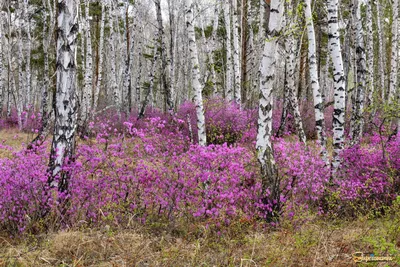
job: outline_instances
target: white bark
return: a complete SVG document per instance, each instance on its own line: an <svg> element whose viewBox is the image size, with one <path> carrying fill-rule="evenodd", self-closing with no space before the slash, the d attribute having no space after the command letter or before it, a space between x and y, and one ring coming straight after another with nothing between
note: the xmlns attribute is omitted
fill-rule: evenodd
<svg viewBox="0 0 400 267"><path fill-rule="evenodd" d="M324 161L328 164L326 145L326 132L325 127L324 108L324 104L321 91L318 74L318 69L316 51L316 43L315 36L314 25L312 17L311 4L311 0L306 0L305 12L307 28L308 42L308 51L309 69L310 75L311 85L313 92L313 97L315 118L316 128L318 140L320 144L321 148L321 156Z"/></svg>
<svg viewBox="0 0 400 267"><path fill-rule="evenodd" d="M18 120L18 124L19 130L22 130L23 125L22 122L22 114L24 107L24 97L25 85L23 67L23 41L22 30L25 26L24 20L22 20L22 22L19 28L18 29L18 55L17 59L18 63L18 91L15 98L17 111Z"/></svg>
<svg viewBox="0 0 400 267"><path fill-rule="evenodd" d="M386 55L385 45L386 45L384 34L382 30L381 17L381 5L379 1L379 0L375 3L375 4L377 11L377 19L377 25L378 37L380 41L378 43L378 47L379 55L378 60L379 84L381 91L381 95L382 99L385 99L385 75L386 61L385 63Z"/></svg>
<svg viewBox="0 0 400 267"><path fill-rule="evenodd" d="M269 190L269 195L264 197L265 204L271 205L271 210L267 210L265 215L267 220L275 219L279 214L281 209L280 196L280 181L277 172L271 139L272 131L273 90L273 86L275 78L276 57L277 45L277 38L279 37L281 28L281 20L283 4L280 0L272 0L268 31L260 66L260 94L258 114L258 127L256 143L257 157L261 167L262 191L265 195Z"/></svg>
<svg viewBox="0 0 400 267"><path fill-rule="evenodd" d="M219 24L219 16L220 4L218 1L215 5L214 13L214 17L212 33L212 43L213 49L216 49L217 39L217 32ZM209 54L210 61L211 67L211 76L212 74L211 80L212 78L213 92L213 93L215 97L218 93L217 82L216 78L215 65L213 57L213 54Z"/></svg>
<svg viewBox="0 0 400 267"><path fill-rule="evenodd" d="M249 34L248 47L248 53L250 56L250 61L248 65L247 63L248 69L247 68L249 84L249 89L246 95L247 99L245 100L249 103L250 102L252 93L257 91L257 73L254 72L257 71L256 65L256 61L257 55L255 48L254 36L253 23L253 15L254 17L253 5L251 5L251 1L248 1L247 4L248 11L247 12Z"/></svg>
<svg viewBox="0 0 400 267"><path fill-rule="evenodd" d="M133 58L134 44L134 37L132 33L132 36L129 27L129 13L128 15L129 8L129 4L125 2L125 38L126 48L124 73L123 84L123 95L125 111L128 115L131 111L131 107L132 103L131 100L132 94L131 71L131 67Z"/></svg>
<svg viewBox="0 0 400 267"><path fill-rule="evenodd" d="M83 96L81 106L80 122L80 126L82 130L87 127L83 126L86 124L90 113L91 113L92 93L93 66L92 65L92 55L91 34L91 30L89 18L89 1L85 0L85 20L84 22L86 30L85 29L86 48L85 63L86 61L85 70L85 76Z"/></svg>
<svg viewBox="0 0 400 267"><path fill-rule="evenodd" d="M194 22L193 11L193 5L192 0L186 0L186 21L188 37L191 62L192 80L192 86L194 93L194 100L196 107L197 122L198 138L199 145L204 146L207 144L206 137L205 120L203 104L202 95L202 87L200 82L199 63L197 49L194 27L193 22Z"/></svg>
<svg viewBox="0 0 400 267"><path fill-rule="evenodd" d="M141 107L140 106L141 96L141 85L142 67L142 43L141 38L138 38L138 74L136 78L136 84L135 103L137 108ZM142 26L140 29L140 32L142 32Z"/></svg>
<svg viewBox="0 0 400 267"><path fill-rule="evenodd" d="M167 0L169 12L170 34L170 62L169 67L170 65L169 81L170 99L171 103L173 100L173 106L175 106L175 100L174 102L175 96L175 59L176 55L175 51L177 36L177 25L175 17L175 7L171 4L171 0Z"/></svg>
<svg viewBox="0 0 400 267"><path fill-rule="evenodd" d="M225 91L225 98L231 102L234 98L234 91L232 87L232 79L233 81L232 72L232 58L231 37L231 28L230 7L230 0L225 0L224 9L225 31L226 29L226 64Z"/></svg>
<svg viewBox="0 0 400 267"><path fill-rule="evenodd" d="M271 12L269 27L260 66L260 95L258 117L258 128L256 144L258 162L259 161L263 167L267 164L267 159L270 159L270 165L276 165L272 155L265 155L268 153L272 153L272 145L271 141L272 127L273 92L273 87L275 76L277 41L277 37L281 28L281 21L282 3L279 1L272 1Z"/></svg>
<svg viewBox="0 0 400 267"><path fill-rule="evenodd" d="M158 34L158 30L155 35L154 42L153 60L152 61L148 76L149 76L149 87L144 98L141 109L140 109L138 117L139 119L144 117L146 108L148 106L149 102L154 102L152 101L155 97L153 96L154 78L156 69L156 65L158 58L159 52L158 54L159 49L158 42L159 39Z"/></svg>
<svg viewBox="0 0 400 267"><path fill-rule="evenodd" d="M43 76L44 76L43 80L43 84L41 96L41 122L42 124L37 138L33 142L44 139L45 135L46 135L45 130L49 124L48 96L49 80L50 73L49 72L49 56L48 51L54 26L55 22L53 19L52 13L50 10L50 19L48 25L54 25L49 27L44 26L42 34L43 34L43 49L44 63ZM46 11L45 16L45 20L47 23L47 18L49 15ZM47 1L43 0L43 5L46 6L46 2ZM47 7L51 10L51 6Z"/></svg>
<svg viewBox="0 0 400 267"><path fill-rule="evenodd" d="M296 93L295 82L296 59L296 54L295 50L299 44L294 40L295 36L288 36L285 42L286 54L286 62L287 66L286 73L286 81L285 90L287 90L288 95L290 104L292 108L294 120L298 136L300 141L304 144L306 144L306 138L299 109L299 105ZM289 24L292 28L295 25Z"/></svg>
<svg viewBox="0 0 400 267"><path fill-rule="evenodd" d="M74 157L74 140L76 125L76 101L75 97L76 85L76 47L78 27L77 18L77 11L78 5L77 0L58 0L58 7L57 30L58 34L57 41L57 79L56 98L54 110L55 112L55 125L49 165L52 177L48 180L51 186L58 186L60 191L66 191L68 187L69 172L61 172L59 181L55 179L65 164Z"/></svg>
<svg viewBox="0 0 400 267"><path fill-rule="evenodd" d="M117 83L116 56L116 51L115 47L116 43L116 38L114 30L115 25L116 25L114 17L115 17L114 13L115 13L114 5L112 3L110 6L109 16L110 26L110 36L109 40L110 48L110 53L109 57L110 61L110 71L111 71L110 75L111 89L113 96L114 102L118 115L120 115L120 102L119 91Z"/></svg>
<svg viewBox="0 0 400 267"><path fill-rule="evenodd" d="M28 10L29 2L28 0L24 0L24 18L27 22L26 29L27 38L26 43L27 48L26 61L26 65L25 69L26 75L26 79L25 84L26 88L25 92L26 96L26 105L28 108L31 103L31 51L31 46L32 42L31 37L30 14L28 14Z"/></svg>
<svg viewBox="0 0 400 267"><path fill-rule="evenodd" d="M365 72L366 74L366 60L364 44L363 35L362 21L361 14L361 1L357 2L356 22L355 20L356 28L356 42L357 72L357 79L355 96L355 108L353 108L353 112L351 120L351 124L350 135L352 140L351 143L353 145L359 143L362 136L363 130L363 124L364 120L363 118L364 100L364 96L366 81Z"/></svg>
<svg viewBox="0 0 400 267"><path fill-rule="evenodd" d="M0 16L0 116L1 116L3 109L4 96L5 92L4 90L5 86L5 82L4 80L5 74L4 57L4 52L3 33L3 18L4 17Z"/></svg>
<svg viewBox="0 0 400 267"><path fill-rule="evenodd" d="M241 76L240 51L241 47L240 42L241 39L239 35L239 28L238 15L237 0L232 0L232 6L233 14L232 18L233 30L233 58L234 80L234 98L237 104L241 105Z"/></svg>
<svg viewBox="0 0 400 267"><path fill-rule="evenodd" d="M367 82L366 89L368 92L368 104L372 104L373 102L373 97L375 85L375 78L374 67L375 55L373 47L373 39L372 16L372 0L367 0L366 3L367 7L366 12L366 43L367 61L368 59L367 66L368 68L367 73L367 77L368 77L366 81ZM380 57L384 57L383 53Z"/></svg>
<svg viewBox="0 0 400 267"><path fill-rule="evenodd" d="M81 4L81 0L79 0L78 5L78 17L79 29L79 33L81 37L80 39L81 43L80 46L81 58L81 62L80 66L78 66L81 70L83 76L85 66L86 68L85 59L85 27L86 25L82 16ZM85 90L80 90L80 96L79 101L81 101L83 96L83 91ZM50 1L52 0L49 0L49 4L50 6ZM55 2L59 0L54 1Z"/></svg>
<svg viewBox="0 0 400 267"><path fill-rule="evenodd" d="M159 36L159 40L161 48L161 52L162 71L161 76L164 92L165 90L166 103L168 106L169 112L172 113L174 109L173 93L171 91L171 86L170 88L171 81L167 81L167 74L166 72L170 70L170 60L167 59L167 52L165 40L164 34L165 35L162 17L161 7L161 3L160 0L155 0L154 2L156 6L157 20L158 24Z"/></svg>
<svg viewBox="0 0 400 267"><path fill-rule="evenodd" d="M333 64L334 96L333 130L333 146L334 148L332 165L334 173L340 165L340 154L344 147L344 126L345 104L345 97L346 89L341 50L339 30L338 19L338 0L328 0L327 2L328 12L329 48Z"/></svg>
<svg viewBox="0 0 400 267"><path fill-rule="evenodd" d="M200 25L201 29L202 37L204 41L205 48L205 52L208 60L208 63L211 75L211 80L213 87L213 92L215 96L217 91L216 84L216 78L214 62L213 56L209 43L205 34L205 30L203 21L204 20L200 19ZM215 34L218 23L217 18L216 20L214 16L214 20L212 32L212 36ZM207 73L203 76L207 77ZM207 79L203 79L206 81L207 83Z"/></svg>
<svg viewBox="0 0 400 267"><path fill-rule="evenodd" d="M103 59L104 36L104 32L105 20L107 10L105 9L105 5L102 1L100 2L101 8L101 15L100 32L98 52L99 56L98 69L98 73L95 90L94 94L93 109L94 113L97 109L98 101L99 97L100 89L102 81L102 77Z"/></svg>
<svg viewBox="0 0 400 267"><path fill-rule="evenodd" d="M399 6L398 4L398 0L394 0L392 9L393 9L392 31L392 44L391 61L390 82L389 93L388 98L390 102L394 100L395 95L397 87L398 64L398 10Z"/></svg>

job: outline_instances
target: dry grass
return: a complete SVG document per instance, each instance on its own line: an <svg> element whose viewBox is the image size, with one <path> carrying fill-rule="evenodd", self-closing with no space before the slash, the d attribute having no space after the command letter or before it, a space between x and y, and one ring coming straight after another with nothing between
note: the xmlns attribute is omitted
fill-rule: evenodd
<svg viewBox="0 0 400 267"><path fill-rule="evenodd" d="M0 142L4 145L10 146L17 149L23 148L25 146L32 140L33 140L33 134L29 133L23 133L14 128L10 129L0 130ZM12 154L7 151L3 150L0 149L0 158L9 157Z"/></svg>
<svg viewBox="0 0 400 267"><path fill-rule="evenodd" d="M308 266L334 266L338 267L351 266L400 266L399 248L400 242L400 234L398 227L394 231L389 219L382 219L371 221L360 219L353 222L343 222L339 224L327 223L320 221L307 223L300 227L296 228L289 224L276 231L257 230L242 226L233 226L225 233L220 236L213 234L204 228L199 230L196 234L178 233L167 229L138 226L134 229L126 230L107 229L86 229L82 231L73 230L49 234L44 236L28 237L23 240L13 240L0 238L0 266L244 266ZM384 263L353 264L351 254L357 251L373 252L377 255L392 255L396 257L395 261Z"/></svg>

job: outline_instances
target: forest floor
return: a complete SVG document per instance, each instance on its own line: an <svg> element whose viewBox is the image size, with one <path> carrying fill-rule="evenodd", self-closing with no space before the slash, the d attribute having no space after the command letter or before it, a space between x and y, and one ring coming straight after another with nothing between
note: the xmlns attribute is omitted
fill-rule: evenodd
<svg viewBox="0 0 400 267"><path fill-rule="evenodd" d="M304 221L301 226L295 227L291 221L274 230L257 230L244 224L234 224L224 233L220 235L213 234L200 226L193 232L180 231L158 225L148 226L136 226L129 229L90 229L70 230L34 236L29 236L20 239L0 238L0 266L311 266L400 266L400 226L390 218L370 220L364 217L353 221L324 222L319 220ZM377 256L394 256L393 261L374 263L354 263L352 254L356 252L362 252L368 256L373 253Z"/></svg>
<svg viewBox="0 0 400 267"><path fill-rule="evenodd" d="M257 221L246 221L234 222L219 232L209 229L203 224L195 224L188 222L167 223L160 222L143 224L127 223L130 227L113 228L109 227L95 228L88 226L32 235L25 234L17 238L12 238L0 233L0 267L7 266L121 266L269 266L338 266L400 266L400 211L390 210L384 216L364 215L353 219L331 218L324 220L306 212L300 213L291 220L284 220L280 226L272 229L259 226ZM0 131L0 142L7 139L7 144L17 148L26 144L33 138L32 134L20 133L16 130ZM360 251L366 256L393 256L393 261L365 263L355 263L352 254ZM0 154L1 158L9 155Z"/></svg>

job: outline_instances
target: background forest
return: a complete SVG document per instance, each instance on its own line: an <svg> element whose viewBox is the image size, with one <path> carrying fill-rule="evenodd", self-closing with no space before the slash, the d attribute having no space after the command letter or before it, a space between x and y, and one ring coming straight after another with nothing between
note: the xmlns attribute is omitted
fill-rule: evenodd
<svg viewBox="0 0 400 267"><path fill-rule="evenodd" d="M358 252L394 257L388 264L400 264L400 171L399 6L398 0L302 0L136 0L0 0L0 266L246 266L350 266L355 263L351 253Z"/></svg>

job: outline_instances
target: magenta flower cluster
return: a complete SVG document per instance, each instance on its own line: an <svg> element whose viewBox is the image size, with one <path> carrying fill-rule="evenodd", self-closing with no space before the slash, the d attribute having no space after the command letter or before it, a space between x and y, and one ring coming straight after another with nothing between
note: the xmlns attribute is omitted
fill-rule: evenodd
<svg viewBox="0 0 400 267"><path fill-rule="evenodd" d="M65 226L114 224L125 225L133 221L146 222L160 220L173 223L178 221L199 222L219 227L235 220L263 218L269 204L262 203L259 167L255 155L254 146L256 131L256 113L252 110L241 110L238 106L226 104L220 100L211 100L206 105L207 127L213 127L207 134L220 133L222 142L215 142L205 147L190 142L187 113L191 122L194 135L196 130L194 107L186 102L175 116L165 115L155 110L148 113L147 119L137 121L135 114L121 121L111 112L98 118L89 124L89 137L78 142L75 161L63 168L72 174L67 194L59 195L56 189L48 187L48 142L32 149L19 150L8 146L6 139L0 145L0 229L13 233L29 231L45 218L55 218ZM396 197L400 189L400 140L393 138L386 146L383 154L381 136L374 134L365 138L363 145L345 149L342 155L342 165L332 182L330 169L320 157L318 144L307 146L292 138L273 138L277 168L281 182L280 202L285 206L283 211L291 217L298 206L319 211L326 196L335 195L340 208L369 199L375 203L388 204Z"/></svg>

